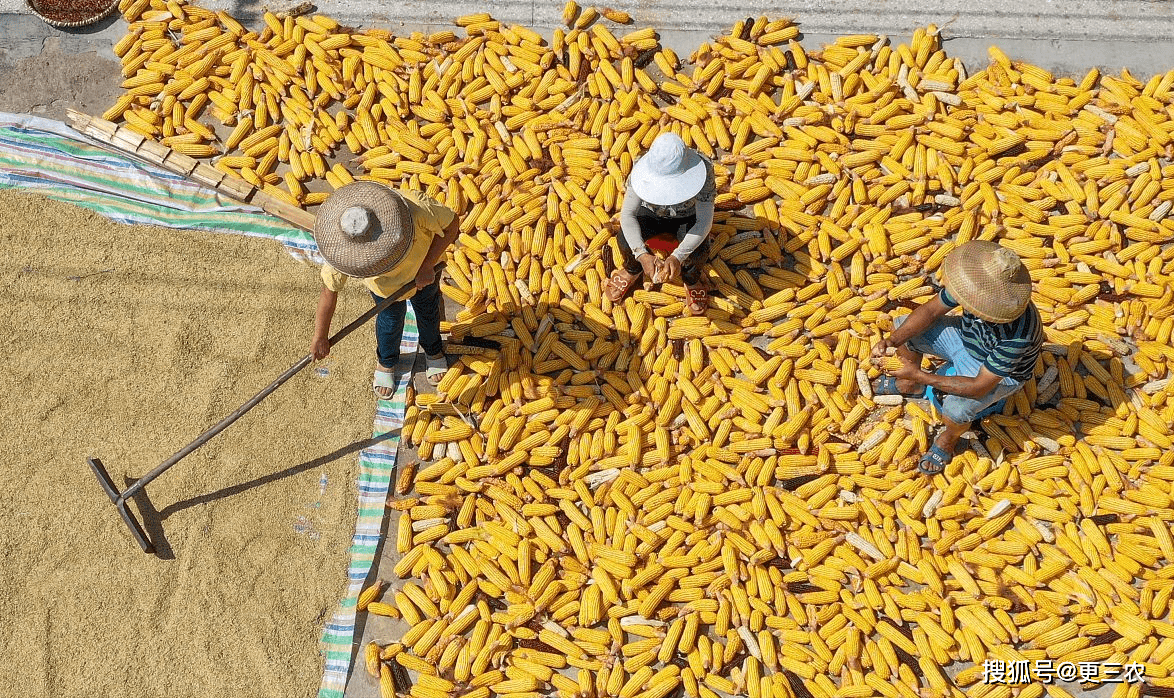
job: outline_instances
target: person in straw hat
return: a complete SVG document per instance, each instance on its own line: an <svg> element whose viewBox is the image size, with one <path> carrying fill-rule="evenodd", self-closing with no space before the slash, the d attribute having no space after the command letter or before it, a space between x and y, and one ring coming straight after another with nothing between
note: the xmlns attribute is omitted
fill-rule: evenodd
<svg viewBox="0 0 1174 698"><path fill-rule="evenodd" d="M961 244L946 257L942 269L945 284L939 294L907 315L895 318L893 332L874 346L873 355L878 358L894 348L902 366L881 379L874 391L878 394L897 394L921 398L927 385L944 396L941 400L944 428L920 460L919 469L930 476L941 472L952 458L958 440L982 411L1021 389L1031 377L1044 340L1040 315L1031 300L1032 284L1028 271L1014 252L993 242L976 240ZM957 375L945 376L921 370L922 355L927 353L951 361ZM946 316L952 309L961 306L961 315Z"/></svg>
<svg viewBox="0 0 1174 698"><path fill-rule="evenodd" d="M459 223L454 212L422 194L395 190L377 182L358 181L340 188L321 205L313 234L326 263L320 272L323 285L318 301L310 353L318 360L329 354L328 334L338 295L349 277L360 278L376 301L387 298L414 279L415 289L410 298L417 320L421 346L426 354L426 379L434 385L448 368L440 335L441 297L435 268L459 234ZM394 375L406 313L405 300L397 301L379 313L376 320L378 366L373 387L379 399L391 399L397 382Z"/></svg>
<svg viewBox="0 0 1174 698"><path fill-rule="evenodd" d="M620 219L621 234L617 239L623 263L612 275L607 286L606 295L613 303L622 300L642 273L655 283L681 278L687 290L686 315L702 315L708 307L708 294L702 280L701 265L709 255L708 238L713 221L716 187L713 164L694 149L687 147L678 135L667 131L656 138L645 155L634 164L626 186ZM676 238L676 246L662 263L647 247L646 241L659 235Z"/></svg>

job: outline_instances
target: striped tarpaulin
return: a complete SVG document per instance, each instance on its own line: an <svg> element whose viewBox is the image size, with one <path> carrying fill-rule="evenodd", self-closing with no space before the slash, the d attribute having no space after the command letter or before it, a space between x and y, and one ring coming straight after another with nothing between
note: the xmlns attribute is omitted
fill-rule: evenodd
<svg viewBox="0 0 1174 698"><path fill-rule="evenodd" d="M347 592L336 611L325 626L322 637L325 665L323 680L318 694L319 698L342 698L357 648L355 607L360 593L375 561L380 541L386 501L396 462L396 457L405 410L406 388L411 379L411 372L400 377L392 400L378 400L373 431L376 444L360 452L360 472L358 482L358 513L354 536L350 550ZM414 312L409 303L399 355L406 357L414 356L417 350L418 334ZM394 434L389 438L379 439L386 434Z"/></svg>
<svg viewBox="0 0 1174 698"><path fill-rule="evenodd" d="M0 189L19 188L90 209L117 222L223 232L270 238L281 242L296 258L311 262L320 262L312 235L264 212L257 207L229 200L217 192L158 167L106 149L93 140L58 122L27 115L0 113Z"/></svg>

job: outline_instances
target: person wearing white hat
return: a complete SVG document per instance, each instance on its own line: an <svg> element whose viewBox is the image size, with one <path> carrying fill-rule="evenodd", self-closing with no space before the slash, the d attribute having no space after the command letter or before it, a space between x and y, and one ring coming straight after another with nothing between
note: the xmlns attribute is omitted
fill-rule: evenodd
<svg viewBox="0 0 1174 698"><path fill-rule="evenodd" d="M612 274L607 287L607 297L614 302L622 300L643 272L655 283L681 277L687 291L686 315L702 315L708 306L708 293L703 283L700 266L708 256L708 238L713 221L716 187L713 164L693 148L687 147L678 135L667 131L654 140L647 153L634 164L626 186L620 219L621 233L617 240L624 265ZM647 247L646 241L657 236L673 236L678 243L662 264Z"/></svg>
<svg viewBox="0 0 1174 698"><path fill-rule="evenodd" d="M927 385L945 396L941 399L944 428L920 460L918 469L929 476L943 471L953 456L957 441L981 412L1019 390L1032 376L1044 339L1040 314L1031 300L1032 284L1029 273L1016 253L993 242L976 240L961 244L946 257L942 269L944 283L940 293L905 316L895 318L893 332L874 346L873 353L878 358L894 348L903 365L881 379L874 391L878 394L898 394L921 398ZM922 356L927 353L951 361L956 375L946 376L921 370ZM946 316L952 309L962 306L961 316Z"/></svg>
<svg viewBox="0 0 1174 698"><path fill-rule="evenodd" d="M373 181L358 181L338 189L319 208L313 236L326 263L321 272L323 287L319 296L310 353L318 360L329 355L328 334L338 295L348 278L361 278L376 302L397 292L402 286L414 280L415 289L410 297L417 320L421 348L426 352L426 379L434 385L448 368L439 327L442 311L438 277L434 271L447 249L459 236L459 223L454 212L422 194L396 190ZM385 308L376 318L377 356L374 390L380 399L392 399L397 381L394 376L406 311L404 299Z"/></svg>

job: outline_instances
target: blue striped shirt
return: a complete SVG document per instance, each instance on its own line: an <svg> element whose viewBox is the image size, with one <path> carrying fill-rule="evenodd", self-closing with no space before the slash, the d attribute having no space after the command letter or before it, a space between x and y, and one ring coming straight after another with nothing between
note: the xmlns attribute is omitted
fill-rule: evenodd
<svg viewBox="0 0 1174 698"><path fill-rule="evenodd" d="M1031 378L1038 357L1041 351L1044 337L1040 315L1034 303L1029 302L1023 314L1015 320L1005 323L993 323L985 321L964 310L962 316L962 337L964 346L971 355L993 373L1001 377L1009 377L1018 381L1025 381ZM939 294L942 301L949 309L959 305L943 288Z"/></svg>

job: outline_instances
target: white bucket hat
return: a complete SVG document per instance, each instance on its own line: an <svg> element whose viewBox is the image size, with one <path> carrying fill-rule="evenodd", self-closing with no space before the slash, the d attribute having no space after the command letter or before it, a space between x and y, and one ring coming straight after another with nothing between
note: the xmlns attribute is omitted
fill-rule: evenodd
<svg viewBox="0 0 1174 698"><path fill-rule="evenodd" d="M642 200L657 206L669 206L685 202L700 192L706 182L706 169L704 161L696 150L687 147L679 136L669 131L656 137L647 153L633 165L629 185Z"/></svg>

